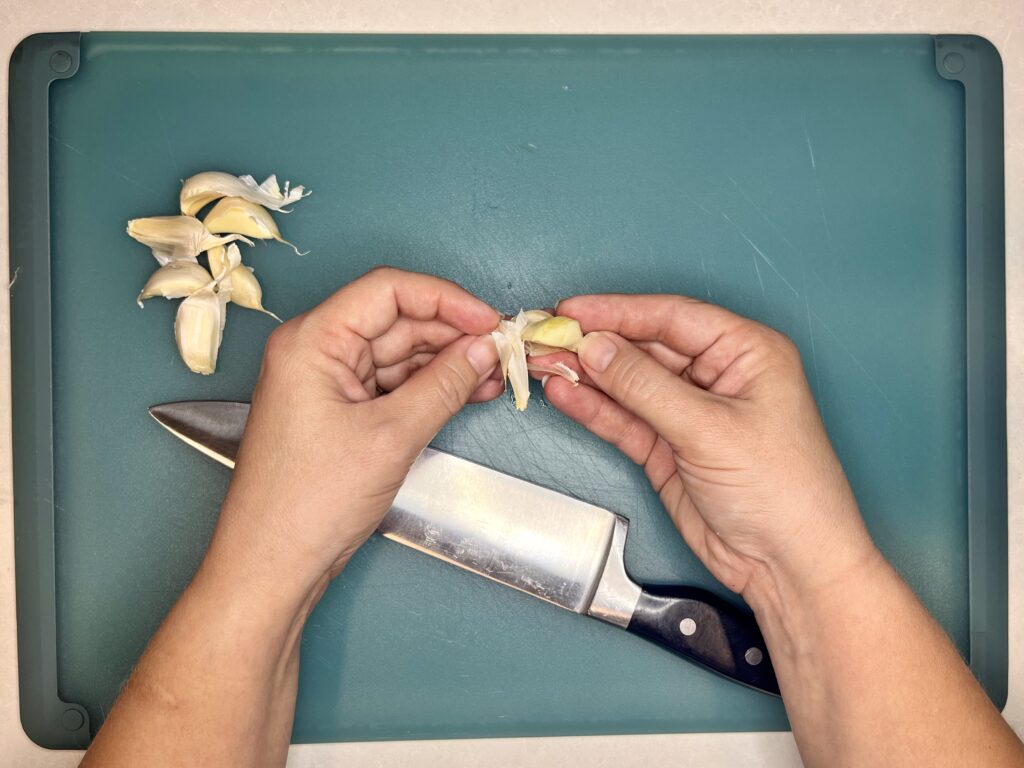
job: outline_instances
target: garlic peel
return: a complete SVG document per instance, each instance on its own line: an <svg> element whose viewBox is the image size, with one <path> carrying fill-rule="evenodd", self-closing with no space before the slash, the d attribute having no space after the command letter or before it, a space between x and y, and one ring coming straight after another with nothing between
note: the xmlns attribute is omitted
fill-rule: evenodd
<svg viewBox="0 0 1024 768"><path fill-rule="evenodd" d="M555 375L564 378L575 386L579 384L580 378L577 372L565 364L560 362L548 364L528 363L528 370L531 372L542 373L550 375Z"/></svg>
<svg viewBox="0 0 1024 768"><path fill-rule="evenodd" d="M179 199L181 214L194 215L206 205L222 197L238 197L272 210L288 212L283 208L311 194L300 185L290 188L290 182L285 182L284 192L280 189L275 175L271 175L261 183L257 184L255 178L250 175L235 176L224 172L210 171L197 174L186 180L183 184Z"/></svg>

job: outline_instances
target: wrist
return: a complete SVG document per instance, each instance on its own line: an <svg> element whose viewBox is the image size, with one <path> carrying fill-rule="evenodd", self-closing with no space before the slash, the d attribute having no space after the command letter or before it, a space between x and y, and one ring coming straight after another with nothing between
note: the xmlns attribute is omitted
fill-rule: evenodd
<svg viewBox="0 0 1024 768"><path fill-rule="evenodd" d="M836 608L872 585L892 570L865 530L860 525L862 535L852 536L831 546L818 548L814 553L765 564L749 581L742 595L754 613L774 659L783 656L794 662L812 655L808 645L822 624L828 624L830 616L837 614Z"/></svg>

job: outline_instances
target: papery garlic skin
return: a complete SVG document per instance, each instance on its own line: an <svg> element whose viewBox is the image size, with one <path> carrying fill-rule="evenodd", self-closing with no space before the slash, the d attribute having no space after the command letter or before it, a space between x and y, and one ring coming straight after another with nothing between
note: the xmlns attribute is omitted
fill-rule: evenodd
<svg viewBox="0 0 1024 768"><path fill-rule="evenodd" d="M490 334L495 342L504 379L512 386L516 409L520 411L526 410L530 396L529 379L525 348L520 334L527 324L525 313L520 312L514 320L500 320L498 328Z"/></svg>
<svg viewBox="0 0 1024 768"><path fill-rule="evenodd" d="M197 263L188 261L177 261L168 263L155 271L149 278L137 297L137 302L140 307L144 306L142 301L154 297L159 296L169 299L185 298L213 282L213 278L207 270Z"/></svg>
<svg viewBox="0 0 1024 768"><path fill-rule="evenodd" d="M271 175L259 185L251 175L236 176L218 171L210 171L197 174L184 181L180 196L180 209L182 214L194 215L209 203L224 197L238 197L272 210L288 213L283 207L298 201L309 194L300 184L290 189L290 182L286 182L283 194L278 185L276 175Z"/></svg>
<svg viewBox="0 0 1024 768"><path fill-rule="evenodd" d="M193 372L205 375L214 374L225 321L225 307L224 302L212 284L201 289L182 301L179 306L174 326L176 342L182 359Z"/></svg>
<svg viewBox="0 0 1024 768"><path fill-rule="evenodd" d="M150 247L155 258L161 266L177 261L196 262L196 257L203 251L235 241L242 241L252 246L252 241L244 237L244 233L233 233L220 236L213 233L200 221L190 216L160 216L129 220L127 227L127 234L134 239Z"/></svg>
<svg viewBox="0 0 1024 768"><path fill-rule="evenodd" d="M298 255L302 255L294 245L284 240L271 214L261 206L239 197L225 197L218 202L204 218L203 223L211 233L237 233L259 239L272 239L292 247Z"/></svg>

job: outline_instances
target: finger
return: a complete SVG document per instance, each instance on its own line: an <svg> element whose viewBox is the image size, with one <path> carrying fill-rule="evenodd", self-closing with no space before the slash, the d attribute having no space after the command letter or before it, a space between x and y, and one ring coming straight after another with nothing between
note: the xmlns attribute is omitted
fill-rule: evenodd
<svg viewBox="0 0 1024 768"><path fill-rule="evenodd" d="M496 347L490 336L464 337L448 346L403 384L381 399L392 412L393 417L400 421L420 449L425 446L447 422L466 404L481 385L490 380L490 374L499 362Z"/></svg>
<svg viewBox="0 0 1024 768"><path fill-rule="evenodd" d="M387 367L376 370L375 377L376 386L385 392L391 392L407 380L417 371L429 364L435 357L437 353L427 352L414 354L406 359Z"/></svg>
<svg viewBox="0 0 1024 768"><path fill-rule="evenodd" d="M382 267L373 270L338 291L311 312L311 317L323 329L344 328L366 339L374 339L384 334L401 316L423 321L437 320L456 328L465 334L479 335L494 330L500 315L485 303L454 283L434 276Z"/></svg>
<svg viewBox="0 0 1024 768"><path fill-rule="evenodd" d="M649 355L618 335L606 332L592 332L585 336L578 349L580 362L597 387L630 412L636 415L669 441L682 439L684 431L680 429L680 425L695 426L694 422L701 419L712 400L713 396L676 375ZM695 430L687 429L687 435Z"/></svg>
<svg viewBox="0 0 1024 768"><path fill-rule="evenodd" d="M488 378L481 384L477 388L471 396L469 400L470 403L478 403L487 402L496 398L504 392L504 383L499 379Z"/></svg>
<svg viewBox="0 0 1024 768"><path fill-rule="evenodd" d="M461 330L441 321L436 320L420 321L400 316L391 327L381 335L370 342L374 364L379 369L393 365L416 353L427 352L437 352L464 334Z"/></svg>
<svg viewBox="0 0 1024 768"><path fill-rule="evenodd" d="M671 448L655 431L650 425L615 402L598 390L586 385L573 386L570 382L553 377L546 382L544 389L548 401L557 409L602 439L612 444L631 460L643 466L651 484L659 493L675 472L674 460Z"/></svg>
<svg viewBox="0 0 1024 768"><path fill-rule="evenodd" d="M656 360L675 374L680 376L690 366L694 359L689 356L681 354L659 341L634 341L635 346L648 353Z"/></svg>
<svg viewBox="0 0 1024 768"><path fill-rule="evenodd" d="M535 379L542 379L549 375L561 375L551 370L557 363L563 365L577 373L582 383L588 383L589 379L586 374L575 353L565 351L541 356L531 356L527 358L530 376Z"/></svg>
<svg viewBox="0 0 1024 768"><path fill-rule="evenodd" d="M699 356L723 336L748 326L760 327L757 323L734 314L720 307L689 298L672 295L650 295L636 296L616 294L579 296L561 301L557 307L557 313L578 319L585 334L595 330L610 331L630 340L658 341L680 354L693 358Z"/></svg>

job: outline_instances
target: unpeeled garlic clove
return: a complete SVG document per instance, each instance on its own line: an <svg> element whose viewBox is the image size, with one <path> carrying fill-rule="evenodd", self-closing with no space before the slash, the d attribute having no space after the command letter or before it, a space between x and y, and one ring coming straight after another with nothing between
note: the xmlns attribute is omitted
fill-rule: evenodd
<svg viewBox="0 0 1024 768"><path fill-rule="evenodd" d="M259 239L272 239L290 246L300 255L304 255L291 243L283 239L279 230L270 213L261 206L239 197L225 197L214 206L202 222L211 233L237 233Z"/></svg>
<svg viewBox="0 0 1024 768"><path fill-rule="evenodd" d="M214 234L199 220L190 216L160 216L129 220L127 227L128 235L151 248L153 255L161 266L178 261L196 262L198 254L209 249L235 241L241 241L253 245L243 234L233 233L220 236Z"/></svg>
<svg viewBox="0 0 1024 768"><path fill-rule="evenodd" d="M143 301L152 297L161 296L168 299L186 298L210 283L214 280L208 271L197 263L186 261L175 261L162 266L152 274L137 297L138 306L143 307Z"/></svg>
<svg viewBox="0 0 1024 768"><path fill-rule="evenodd" d="M279 322L283 322L277 315L264 308L262 304L262 288L250 267L242 265L237 267L230 273L231 285L231 292L230 301L240 306L262 312L272 317Z"/></svg>
<svg viewBox="0 0 1024 768"><path fill-rule="evenodd" d="M212 284L202 288L181 302L179 306L175 322L175 336L180 355L191 371L205 375L215 372L219 348L221 342L226 314L224 301Z"/></svg>
<svg viewBox="0 0 1024 768"><path fill-rule="evenodd" d="M271 175L259 185L251 175L235 176L223 172L211 171L197 174L184 181L180 196L180 208L183 215L194 215L207 204L224 197L238 197L263 206L269 209L284 212L283 206L291 204L311 194L300 185L290 188L290 182L286 182L283 193L279 188L276 175Z"/></svg>

